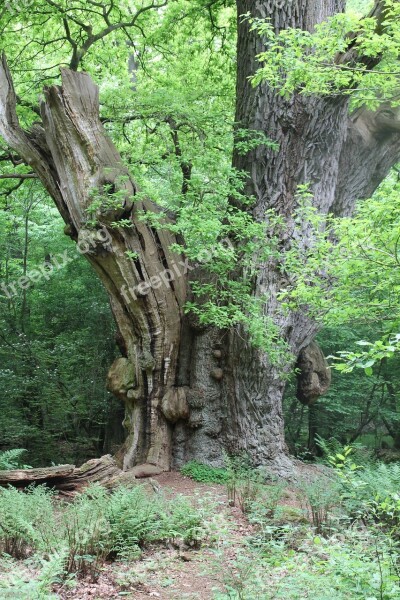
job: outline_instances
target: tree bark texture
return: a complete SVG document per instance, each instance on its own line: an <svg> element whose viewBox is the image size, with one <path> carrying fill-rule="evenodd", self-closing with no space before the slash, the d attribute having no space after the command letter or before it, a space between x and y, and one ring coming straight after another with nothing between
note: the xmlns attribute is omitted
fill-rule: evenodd
<svg viewBox="0 0 400 600"><path fill-rule="evenodd" d="M233 164L237 168L248 173L245 189L246 194L255 198L252 213L256 220L265 221L267 210L274 209L286 222L280 243L283 252L291 248L292 216L298 205L297 191L299 185L308 184L313 195L313 205L322 217L331 213L337 216L352 215L357 199L369 198L400 156L399 113L383 105L374 113L363 108L350 115L348 96L307 96L294 93L291 98L284 98L266 83L253 87L250 80L260 66L256 58L263 50L263 41L256 31L251 31L249 21L242 16L248 14L256 18L269 18L277 31L291 27L313 31L315 25L345 8L344 0L292 0L285 3L261 0L237 0L238 28L236 111L235 124L237 128L263 132L270 139L280 144L277 151L262 144L246 154L234 153ZM246 381L237 398L241 406L245 407L245 399L250 393L253 404L259 397L264 424L271 418L268 428L268 436L263 438L261 457L267 458L266 448L272 449L271 454L276 462L284 448L281 404L284 387L278 372L261 353L253 350L250 371L245 359L238 362L235 381ZM277 263L269 262L262 266L254 288L254 295L266 294L268 298L264 313L272 318L290 347L294 360L285 367L287 372L294 366L297 357L303 358L320 325L309 316L307 308L282 312L278 299L279 292L288 285ZM325 369L316 369L303 391L310 397L316 395L315 384L318 378L318 392L323 393L329 385L329 375ZM310 233L305 226L299 243L305 250L312 245ZM251 375L260 370L264 376L256 378Z"/></svg>

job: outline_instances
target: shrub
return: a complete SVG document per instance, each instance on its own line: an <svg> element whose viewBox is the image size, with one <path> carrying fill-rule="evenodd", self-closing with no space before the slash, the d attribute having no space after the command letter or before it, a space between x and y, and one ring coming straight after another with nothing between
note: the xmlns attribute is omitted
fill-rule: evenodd
<svg viewBox="0 0 400 600"><path fill-rule="evenodd" d="M158 496L149 496L142 485L131 489L119 488L112 494L107 511L107 518L110 524L113 550L118 555L126 556L140 554L141 549L145 543L159 539L159 533L163 510L162 503Z"/></svg>
<svg viewBox="0 0 400 600"><path fill-rule="evenodd" d="M0 471L5 470L9 470L21 468L27 469L32 467L22 464L21 459L22 455L28 451L24 449L12 449L6 451L0 452Z"/></svg>
<svg viewBox="0 0 400 600"><path fill-rule="evenodd" d="M381 495L379 494L367 504L368 514L393 540L400 541L400 497L398 493L393 493L393 492L386 495Z"/></svg>
<svg viewBox="0 0 400 600"><path fill-rule="evenodd" d="M170 500L160 494L149 496L144 487L138 486L128 490L121 488L115 492L112 496L108 511L108 518L111 528L111 536L113 540L113 549L120 555L136 553L147 543L173 540L192 545L198 545L209 536L210 531L208 523L214 510L214 506L206 502L193 502L184 497L179 495Z"/></svg>
<svg viewBox="0 0 400 600"><path fill-rule="evenodd" d="M251 516L253 517L255 512L265 519L272 519L275 517L278 506L284 492L286 484L280 482L273 485L264 485L260 490L259 497L251 504L250 511Z"/></svg>
<svg viewBox="0 0 400 600"><path fill-rule="evenodd" d="M337 472L341 487L342 504L352 520L360 519L366 522L371 521L380 526L396 538L400 537L400 498L399 494L400 486L400 466L397 462L388 464L372 462L363 466L359 466L350 458L351 448L345 448L345 452L338 454L331 458L331 462Z"/></svg>
<svg viewBox="0 0 400 600"><path fill-rule="evenodd" d="M15 558L23 558L36 551L50 552L57 544L57 527L52 502L52 493L43 486L29 488L23 493L12 487L0 489L0 547L3 552Z"/></svg>
<svg viewBox="0 0 400 600"><path fill-rule="evenodd" d="M335 508L339 506L341 502L340 489L338 482L330 480L323 476L321 478L312 482L304 479L298 483L298 487L297 494L303 509L305 509L317 533L322 534L328 532L332 526L332 513Z"/></svg>
<svg viewBox="0 0 400 600"><path fill-rule="evenodd" d="M225 460L227 467L227 479L226 483L228 498L230 505L234 506L237 502L242 511L245 513L249 511L251 505L255 500L258 494L263 481L261 474L252 467L249 457L244 454L234 456L225 456Z"/></svg>
<svg viewBox="0 0 400 600"><path fill-rule="evenodd" d="M181 473L185 476L189 477L194 480L198 482L207 483L226 483L228 476L227 470L223 468L212 467L208 465L194 461L190 461L181 468Z"/></svg>
<svg viewBox="0 0 400 600"><path fill-rule="evenodd" d="M107 518L107 508L109 499L107 491L99 486L90 486L71 503L65 506L62 513L63 535L67 550L65 565L65 574L78 573L91 576L92 580L96 579L100 571L100 566L110 553L113 547L113 540L111 534L111 528Z"/></svg>

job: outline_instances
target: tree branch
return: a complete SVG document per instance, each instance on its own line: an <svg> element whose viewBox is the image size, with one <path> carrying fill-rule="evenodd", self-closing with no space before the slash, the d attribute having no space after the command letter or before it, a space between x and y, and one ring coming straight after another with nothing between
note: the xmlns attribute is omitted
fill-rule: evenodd
<svg viewBox="0 0 400 600"><path fill-rule="evenodd" d="M384 108L378 111L375 117L375 122L378 130L391 132L395 132L400 133L400 116L399 111L397 111L388 107L389 108Z"/></svg>
<svg viewBox="0 0 400 600"><path fill-rule="evenodd" d="M93 44L102 39L114 31L131 27L134 27L140 15L152 9L160 9L168 4L168 0L166 0L159 4L152 2L152 4L143 7L139 9L131 20L117 23L110 25L98 33L96 34L89 34L86 40L77 53L75 59L71 61L70 68L73 70L77 70L81 61Z"/></svg>
<svg viewBox="0 0 400 600"><path fill-rule="evenodd" d="M356 200L370 198L374 192L393 166L400 158L400 110L393 107L386 101L375 111L362 107L349 116L348 127L348 133L342 149L340 161L340 174L336 191L334 204L332 208L333 212L344 216L351 215ZM345 52L338 55L335 62L341 68L352 68L352 63L363 64L369 71L374 69L381 61L381 57L360 56L357 45L357 33L353 33L353 40ZM386 17L386 9L384 0L376 0L375 5L368 16L376 19L376 35L383 34L383 27Z"/></svg>
<svg viewBox="0 0 400 600"><path fill-rule="evenodd" d="M11 174L1 174L0 176L0 180L7 179L22 179L20 180L29 179L38 178L38 175L34 173L22 174L15 173Z"/></svg>
<svg viewBox="0 0 400 600"><path fill-rule="evenodd" d="M400 159L400 110L383 105L375 113L364 106L348 117L348 126L347 135L341 151L338 182L335 194L335 199L332 211L336 214L343 216L349 216L352 212L354 205L357 200L370 198L391 169Z"/></svg>
<svg viewBox="0 0 400 600"><path fill-rule="evenodd" d="M341 53L338 53L335 60L335 64L342 65L356 62L365 65L368 69L372 69L380 63L381 57L361 56L359 55L357 43L358 33L356 32L349 35L349 40L351 40L346 51ZM368 15L368 18L376 18L376 26L375 33L379 35L383 33L383 24L386 18L385 4L384 0L375 0L375 5Z"/></svg>

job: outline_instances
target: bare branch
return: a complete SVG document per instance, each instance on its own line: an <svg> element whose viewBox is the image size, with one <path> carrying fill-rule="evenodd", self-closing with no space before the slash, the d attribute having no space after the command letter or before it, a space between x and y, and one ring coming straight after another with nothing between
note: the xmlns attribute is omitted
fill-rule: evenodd
<svg viewBox="0 0 400 600"><path fill-rule="evenodd" d="M20 180L29 179L38 178L38 174L33 173L23 174L14 173L10 174L1 174L0 176L0 180L7 179L22 179Z"/></svg>
<svg viewBox="0 0 400 600"><path fill-rule="evenodd" d="M400 133L400 115L396 111L389 108L385 108L379 111L378 112L375 118L375 122L377 126L381 131L396 132Z"/></svg>

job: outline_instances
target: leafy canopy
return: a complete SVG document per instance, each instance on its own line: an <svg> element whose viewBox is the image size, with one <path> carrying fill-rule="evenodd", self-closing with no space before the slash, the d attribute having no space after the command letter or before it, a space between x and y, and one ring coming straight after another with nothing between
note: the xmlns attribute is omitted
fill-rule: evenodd
<svg viewBox="0 0 400 600"><path fill-rule="evenodd" d="M399 67L398 60L400 37L400 4L395 0L385 0L385 6L382 17L373 16L361 17L353 10L335 15L315 27L314 33L294 28L288 28L277 33L269 20L250 19L252 28L257 30L265 42L265 49L258 57L261 65L252 80L255 86L265 80L284 96L289 96L296 91L304 94L349 95L353 95L353 105L365 105L373 109L380 105L383 100L398 104Z"/></svg>

